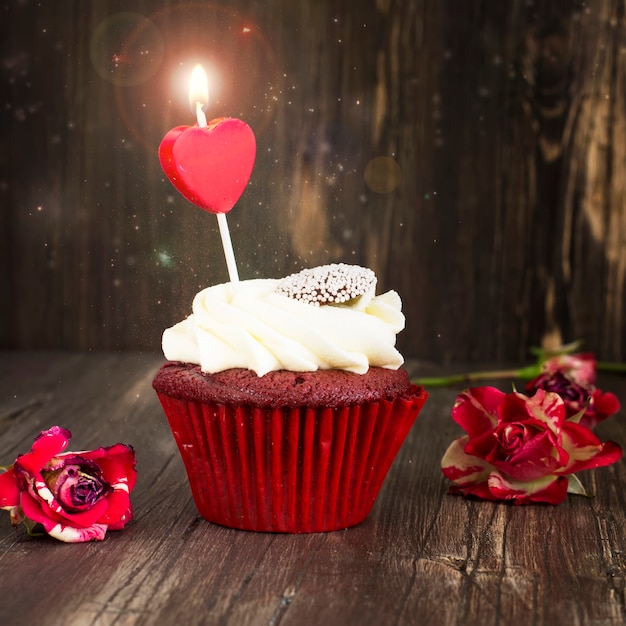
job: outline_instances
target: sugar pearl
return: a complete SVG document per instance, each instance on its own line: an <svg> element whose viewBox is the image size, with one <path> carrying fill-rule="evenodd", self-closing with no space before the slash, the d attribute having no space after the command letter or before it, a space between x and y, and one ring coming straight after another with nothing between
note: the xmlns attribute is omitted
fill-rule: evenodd
<svg viewBox="0 0 626 626"><path fill-rule="evenodd" d="M341 304L366 293L376 285L376 276L372 270L359 266L340 263L342 264L331 264L304 270L284 278L276 288L277 293L316 306L327 304Z"/></svg>

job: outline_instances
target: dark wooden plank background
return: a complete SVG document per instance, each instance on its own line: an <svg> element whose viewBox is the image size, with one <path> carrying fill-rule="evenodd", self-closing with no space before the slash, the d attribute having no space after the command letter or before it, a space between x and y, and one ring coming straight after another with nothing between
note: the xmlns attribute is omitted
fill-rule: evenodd
<svg viewBox="0 0 626 626"><path fill-rule="evenodd" d="M0 7L0 79L2 85L0 175L0 347L13 348L158 349L161 330L188 313L192 296L199 288L228 279L214 217L192 208L174 192L157 165L156 147L169 127L194 121L187 104L186 81L194 62L214 65L222 80L207 114L241 116L255 129L259 157L248 189L229 217L241 277L279 276L312 264L339 261L363 263L377 270L382 288L396 288L403 297L408 326L399 341L404 354L437 362L525 359L530 345L551 345L580 338L604 360L625 360L626 258L626 24L624 0L471 0L287 0L210 2L143 0L86 2L19 0ZM396 170L372 179L365 174L378 156L402 173L398 187L385 193L376 183L392 186Z"/></svg>
<svg viewBox="0 0 626 626"><path fill-rule="evenodd" d="M0 516L0 623L4 626L135 626L170 625L367 626L395 625L450 626L550 626L557 624L619 626L625 623L626 539L626 462L579 475L586 488L596 494L593 499L571 496L560 506L513 506L468 500L447 495L448 484L438 468L445 449L461 432L449 415L459 387L434 389L392 467L370 516L360 526L344 531L299 536L236 531L208 523L198 517L175 444L150 382L163 359L156 354L38 352L0 353L0 464L8 464L30 447L34 435L56 423L69 427L73 434L70 450L85 449L121 442L136 446L138 481L132 496L136 519L122 532L110 532L103 543L67 545L48 538L29 539L22 527L12 529L5 511ZM597 428L600 438L626 445L624 411ZM625 398L625 377L603 376L601 385Z"/></svg>

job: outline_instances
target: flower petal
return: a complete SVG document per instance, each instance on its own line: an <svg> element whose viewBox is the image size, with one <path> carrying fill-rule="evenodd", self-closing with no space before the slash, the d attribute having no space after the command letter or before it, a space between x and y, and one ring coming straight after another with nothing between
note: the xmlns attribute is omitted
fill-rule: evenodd
<svg viewBox="0 0 626 626"><path fill-rule="evenodd" d="M19 505L20 497L20 491L17 482L13 466L10 469L0 474L0 509L10 509Z"/></svg>
<svg viewBox="0 0 626 626"><path fill-rule="evenodd" d="M521 415L525 415L546 425L557 435L561 425L566 417L566 412L564 402L558 394L538 389L533 396L529 397L517 392L505 395L500 412L501 422L509 422L522 421Z"/></svg>
<svg viewBox="0 0 626 626"><path fill-rule="evenodd" d="M615 394L608 392L603 392L599 389L596 389L593 394L593 403L595 404L595 408L597 412L601 413L607 417L616 413L620 410L620 402Z"/></svg>
<svg viewBox="0 0 626 626"><path fill-rule="evenodd" d="M589 428L595 428L595 426L620 410L620 403L617 397L612 392L604 392L599 389L595 389L592 394L590 402L586 410L579 423Z"/></svg>
<svg viewBox="0 0 626 626"><path fill-rule="evenodd" d="M107 529L107 524L94 524L86 528L78 528L57 524L46 530L47 533L54 538L67 543L73 543L86 542L94 540L104 540Z"/></svg>
<svg viewBox="0 0 626 626"><path fill-rule="evenodd" d="M71 433L66 429L55 426L50 429L42 432L36 437L30 451L18 457L14 465L24 472L32 476L39 474L42 468L56 455L62 452L67 446L71 437Z"/></svg>
<svg viewBox="0 0 626 626"><path fill-rule="evenodd" d="M569 474L583 470L609 465L619 460L622 455L622 448L616 443L609 441L603 444L591 430L584 426L567 421L563 426L562 433L562 445L569 455L569 463L558 473Z"/></svg>
<svg viewBox="0 0 626 626"><path fill-rule="evenodd" d="M568 482L566 477L546 476L538 480L525 482L510 480L498 472L492 472L488 481L489 489L496 500L510 500L517 504L543 503L558 504L565 500L567 494Z"/></svg>
<svg viewBox="0 0 626 626"><path fill-rule="evenodd" d="M472 497L490 501L497 501L499 500L489 489L487 481L478 483L461 486L452 484L449 489L449 493L452 495L462 495L466 497Z"/></svg>
<svg viewBox="0 0 626 626"><path fill-rule="evenodd" d="M57 522L43 512L40 501L32 496L27 492L22 492L21 497L21 505L25 517L33 521L33 522L42 524L46 533L51 528L55 526Z"/></svg>
<svg viewBox="0 0 626 626"><path fill-rule="evenodd" d="M99 522L108 525L111 530L121 530L133 517L133 512L128 491L118 486L111 495L110 493L107 497L108 508L105 514L99 518Z"/></svg>
<svg viewBox="0 0 626 626"><path fill-rule="evenodd" d="M95 450L81 453L84 458L96 462L101 469L105 480L115 488L115 484L122 483L127 485L129 492L135 487L137 473L135 468L136 464L135 452L132 446L117 443L113 446L99 448Z"/></svg>
<svg viewBox="0 0 626 626"><path fill-rule="evenodd" d="M443 474L457 485L464 487L474 484L485 482L490 471L494 468L483 460L477 457L471 456L465 453L464 449L470 437L466 435L452 442L441 461L441 466Z"/></svg>
<svg viewBox="0 0 626 626"><path fill-rule="evenodd" d="M485 386L467 389L458 395L452 410L452 418L472 437L476 436L494 428L498 422L498 408L505 394L496 388Z"/></svg>
<svg viewBox="0 0 626 626"><path fill-rule="evenodd" d="M21 493L21 503L26 517L42 524L46 530L57 523L68 525L78 528L87 528L100 521L105 514L108 508L107 502L104 498L98 502L89 510L75 513L67 513L51 494L43 482L36 481L33 488Z"/></svg>

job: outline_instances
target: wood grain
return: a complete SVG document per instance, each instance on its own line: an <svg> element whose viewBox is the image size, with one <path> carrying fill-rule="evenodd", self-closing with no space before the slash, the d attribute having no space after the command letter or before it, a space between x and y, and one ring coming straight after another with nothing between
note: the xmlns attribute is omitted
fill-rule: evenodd
<svg viewBox="0 0 626 626"><path fill-rule="evenodd" d="M394 463L371 515L359 526L344 531L300 536L243 532L216 526L198 517L178 453L150 382L162 358L148 353L0 352L0 463L9 463L29 446L40 430L60 423L73 432L72 448L78 449L123 442L136 446L139 480L133 498L136 519L122 532L110 532L102 543L66 545L45 537L31 539L22 528L12 529L6 515L0 516L0 578L3 582L0 621L4 626L25 624L77 626L174 624L291 625L367 626L385 624L465 625L622 624L626 618L624 598L626 570L626 470L623 460L608 468L580 474L585 486L596 494L593 499L570 496L563 505L518 507L466 500L446 494L447 486L438 464L448 444L461 433L449 416L458 388L432 389L429 400ZM626 445L624 410L599 428L599 436ZM626 379L606 376L600 384L625 398Z"/></svg>
<svg viewBox="0 0 626 626"><path fill-rule="evenodd" d="M626 155L625 56L626 12L624 0L548 1L363 0L355 11L353 1L234 0L226 4L172 0L44 3L25 0L4 4L0 11L0 74L7 103L0 111L0 206L0 346L10 348L151 350L157 346L162 329L189 313L193 295L201 288L228 279L214 218L192 207L175 192L158 167L157 146L170 127L193 122L178 74L198 60L215 64L223 79L207 114L243 117L256 132L259 150L250 186L228 218L241 278L279 277L303 267L336 261L360 263L376 269L382 289L395 288L403 297L408 327L399 340L402 353L436 363L525 360L530 347L580 339L603 360L626 360ZM377 156L392 160L402 173L398 187L384 194L367 185L364 172ZM122 28L119 19L130 14L147 16L151 25ZM156 55L152 74L140 76L146 53ZM136 84L119 84L119 64L131 76L137 71Z"/></svg>

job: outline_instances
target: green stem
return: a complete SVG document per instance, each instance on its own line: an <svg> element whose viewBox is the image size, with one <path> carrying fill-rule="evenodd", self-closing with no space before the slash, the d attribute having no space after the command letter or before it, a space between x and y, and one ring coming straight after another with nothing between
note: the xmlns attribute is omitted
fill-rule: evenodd
<svg viewBox="0 0 626 626"><path fill-rule="evenodd" d="M620 362L597 362L597 367L598 371L618 373L626 373L626 363Z"/></svg>
<svg viewBox="0 0 626 626"><path fill-rule="evenodd" d="M539 374L541 370L541 366L537 364L517 369L474 372L465 373L439 377L420 377L413 380L412 382L419 385L434 387L439 386L444 386L461 383L470 383L483 380L508 379L519 379L530 380Z"/></svg>
<svg viewBox="0 0 626 626"><path fill-rule="evenodd" d="M412 380L414 384L422 385L428 387L432 387L445 386L462 383L470 383L483 380L514 379L523 380L531 380L540 374L542 370L541 362L517 369L485 371L477 372L470 372L446 376L428 377L419 377ZM601 372L622 373L626 373L626 363L622 362L597 362L597 370ZM568 348L578 347L576 343L569 345Z"/></svg>

